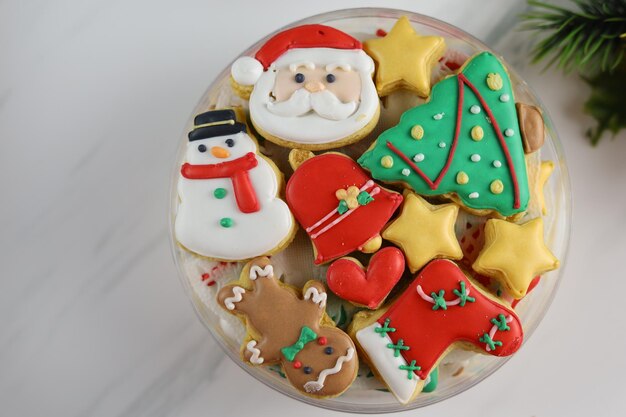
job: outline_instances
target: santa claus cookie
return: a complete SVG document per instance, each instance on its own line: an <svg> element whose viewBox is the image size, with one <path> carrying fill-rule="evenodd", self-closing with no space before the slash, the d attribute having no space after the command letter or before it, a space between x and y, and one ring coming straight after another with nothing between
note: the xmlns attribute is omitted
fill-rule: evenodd
<svg viewBox="0 0 626 417"><path fill-rule="evenodd" d="M245 322L248 335L241 348L242 359L253 365L263 365L280 364L287 378L295 388L307 395L320 398L338 396L348 388L357 376L358 360L354 344L348 335L336 327L332 321L325 313L327 295L322 284L316 281L310 281L305 284L302 291L282 283L274 275L273 266L268 258L257 258L244 267L240 280L221 289L217 298L219 304L229 312L237 315Z"/></svg>
<svg viewBox="0 0 626 417"><path fill-rule="evenodd" d="M314 24L291 28L274 35L257 51L254 57L242 57L235 61L231 69L234 91L246 99L249 93L249 108L251 121L258 132L267 139L282 146L313 150L335 148L360 140L375 127L379 116L379 100L373 80L374 62L363 50L360 42L346 33L328 26Z"/></svg>
<svg viewBox="0 0 626 417"><path fill-rule="evenodd" d="M286 186L286 200L294 215L311 239L315 250L315 264L321 264L355 251L374 252L381 246L380 232L402 201L402 195L377 185L358 164L345 155L337 153L326 153L304 161L296 169Z"/></svg>
<svg viewBox="0 0 626 417"><path fill-rule="evenodd" d="M403 114L398 125L382 133L372 147L359 158L359 163L371 172L373 177L386 182L402 184L423 195L446 195L478 216L495 212L504 217L520 215L526 210L529 202L529 191L525 155L541 147L544 137L542 114L534 107L515 103L511 81L504 66L492 53L482 52L472 58L455 74L434 85L429 102L410 109Z"/></svg>
<svg viewBox="0 0 626 417"><path fill-rule="evenodd" d="M259 153L256 140L247 133L246 125L238 121L234 109L206 111L195 117L193 130L189 134L185 162L181 167L178 185L179 204L175 222L175 235L178 242L188 250L212 259L230 261L249 259L261 255L277 252L291 241L295 233L295 222L286 204L278 196L284 178L273 162Z"/></svg>
<svg viewBox="0 0 626 417"><path fill-rule="evenodd" d="M422 389L424 382L440 361L455 346L499 357L511 355L522 345L523 333L521 322L514 312L474 285L453 261L436 259L426 266L397 300L389 307L374 313L368 312L357 313L349 331L365 358L401 403L409 403Z"/></svg>

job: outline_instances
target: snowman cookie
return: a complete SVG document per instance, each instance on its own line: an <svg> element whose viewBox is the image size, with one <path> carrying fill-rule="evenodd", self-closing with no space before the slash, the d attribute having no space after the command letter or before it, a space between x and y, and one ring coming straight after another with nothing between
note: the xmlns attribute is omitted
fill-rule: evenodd
<svg viewBox="0 0 626 417"><path fill-rule="evenodd" d="M379 117L379 100L373 80L374 62L363 50L361 43L350 35L332 27L316 24L290 28L275 35L258 50L253 58L248 56L237 59L231 67L232 84L236 93L245 98L249 95L250 118L255 128L263 137L282 146L312 150L336 148L358 141L369 133L375 126Z"/></svg>
<svg viewBox="0 0 626 417"><path fill-rule="evenodd" d="M282 175L273 162L259 153L256 141L247 131L246 124L239 122L235 109L205 111L195 117L193 130L189 134L185 162L181 167L178 185L179 204L175 221L175 237L182 246L191 251L211 259L227 261L243 260L274 253L282 249L292 240L295 233L295 222L285 202L278 197L283 181Z"/></svg>
<svg viewBox="0 0 626 417"><path fill-rule="evenodd" d="M402 202L403 197L398 193L377 185L358 164L350 158L342 154L330 152L307 159L299 165L287 183L286 192L286 199L295 217L308 234L313 244L315 252L315 264L322 264L357 250L369 253L379 249L382 242L380 232ZM292 161L297 158L291 157L298 151L294 150L289 157Z"/></svg>
<svg viewBox="0 0 626 417"><path fill-rule="evenodd" d="M227 311L240 317L245 322L248 336L241 347L242 360L253 365L265 365L280 364L287 378L296 389L309 396L324 398L338 396L350 387L356 377L358 369L358 360L354 344L348 335L334 325L325 312L327 296L323 284L312 280L305 284L302 291L282 283L274 275L273 266L268 258L256 258L244 267L240 280L221 289L217 297L218 303Z"/></svg>

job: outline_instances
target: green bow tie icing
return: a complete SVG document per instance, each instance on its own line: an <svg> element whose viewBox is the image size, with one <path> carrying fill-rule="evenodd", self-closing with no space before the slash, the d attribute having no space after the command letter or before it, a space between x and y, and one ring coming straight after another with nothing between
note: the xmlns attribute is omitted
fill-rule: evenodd
<svg viewBox="0 0 626 417"><path fill-rule="evenodd" d="M303 326L299 337L297 342L290 346L284 347L280 350L288 361L293 361L295 357L304 347L308 343L317 339L317 335L311 328L307 326Z"/></svg>
<svg viewBox="0 0 626 417"><path fill-rule="evenodd" d="M511 82L504 66L494 55L488 52L482 52L470 59L458 74L445 78L433 87L430 102L410 109L402 115L399 124L383 132L372 147L357 160L362 166L370 171L375 179L395 183L401 182L408 185L420 195L440 195L454 192L468 208L494 210L507 217L526 210L529 198L529 190L524 153Z"/></svg>

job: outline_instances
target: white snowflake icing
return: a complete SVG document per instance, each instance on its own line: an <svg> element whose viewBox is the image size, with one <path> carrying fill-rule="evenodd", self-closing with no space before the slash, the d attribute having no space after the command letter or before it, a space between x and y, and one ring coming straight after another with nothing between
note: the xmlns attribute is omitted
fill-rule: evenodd
<svg viewBox="0 0 626 417"><path fill-rule="evenodd" d="M503 93L505 94L500 95L499 99L500 101L505 103L509 101L510 99L510 98L509 94Z"/></svg>
<svg viewBox="0 0 626 417"><path fill-rule="evenodd" d="M506 128L508 129L505 129L504 134L505 136L510 137L514 135L514 130L510 128Z"/></svg>
<svg viewBox="0 0 626 417"><path fill-rule="evenodd" d="M472 154L470 158L472 162L479 162L481 160L481 156L478 154Z"/></svg>
<svg viewBox="0 0 626 417"><path fill-rule="evenodd" d="M415 162L419 162L423 161L425 157L423 153L417 153L413 158L413 159Z"/></svg>
<svg viewBox="0 0 626 417"><path fill-rule="evenodd" d="M468 195L469 198L474 199L479 198L479 193L477 192L473 192Z"/></svg>
<svg viewBox="0 0 626 417"><path fill-rule="evenodd" d="M472 105L469 110L473 114L479 114L481 110L479 106L477 105Z"/></svg>
<svg viewBox="0 0 626 417"><path fill-rule="evenodd" d="M502 165L500 161L498 160L494 160L492 164L495 168L500 168Z"/></svg>
<svg viewBox="0 0 626 417"><path fill-rule="evenodd" d="M439 142L438 146L440 147L438 148L444 148L446 147L446 143L442 141L443 142Z"/></svg>
<svg viewBox="0 0 626 417"><path fill-rule="evenodd" d="M436 120L440 120L444 117L445 113L443 112L439 113L438 113L434 115L433 114L433 119Z"/></svg>
<svg viewBox="0 0 626 417"><path fill-rule="evenodd" d="M401 174L404 176L409 176L410 174L410 170L408 168L404 168L403 170L402 168Z"/></svg>

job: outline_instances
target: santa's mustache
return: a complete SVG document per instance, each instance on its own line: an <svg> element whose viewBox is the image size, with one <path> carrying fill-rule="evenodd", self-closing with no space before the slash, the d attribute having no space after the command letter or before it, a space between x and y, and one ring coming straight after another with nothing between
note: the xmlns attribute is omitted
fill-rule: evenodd
<svg viewBox="0 0 626 417"><path fill-rule="evenodd" d="M332 120L341 120L345 119L354 113L357 108L357 101L352 101L343 103L331 92L327 90L312 93L302 88L295 91L287 100L280 102L268 102L267 107L270 112L276 115L286 117L294 117L303 115L312 110L321 117Z"/></svg>

